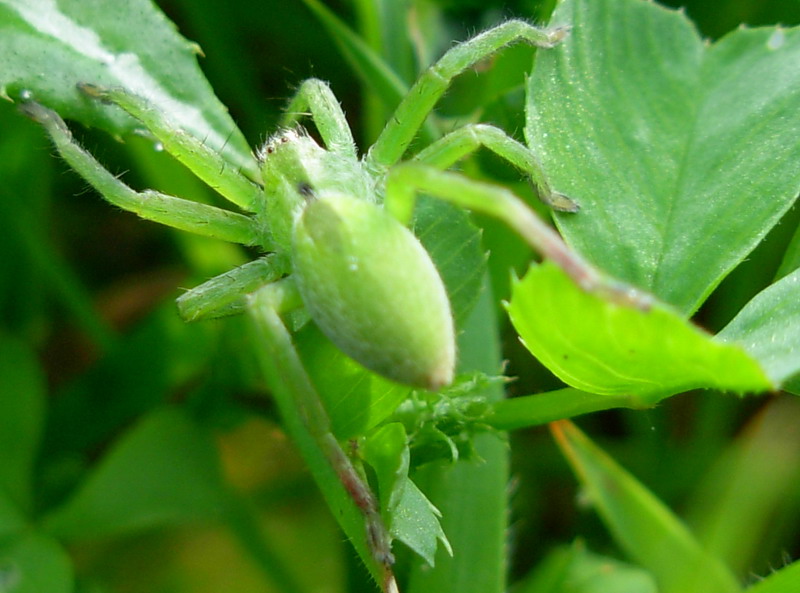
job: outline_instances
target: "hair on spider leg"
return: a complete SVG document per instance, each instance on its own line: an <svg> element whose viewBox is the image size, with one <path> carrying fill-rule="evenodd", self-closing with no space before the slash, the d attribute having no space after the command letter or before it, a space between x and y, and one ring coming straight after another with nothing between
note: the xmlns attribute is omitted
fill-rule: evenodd
<svg viewBox="0 0 800 593"><path fill-rule="evenodd" d="M220 150L224 150L228 145L232 137L236 130L233 128L231 128L228 133L221 147L220 146Z"/></svg>

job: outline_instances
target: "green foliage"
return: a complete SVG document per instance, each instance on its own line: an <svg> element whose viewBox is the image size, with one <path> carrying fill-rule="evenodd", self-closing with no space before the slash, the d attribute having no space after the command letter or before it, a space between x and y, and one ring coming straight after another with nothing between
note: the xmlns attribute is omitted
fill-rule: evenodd
<svg viewBox="0 0 800 593"><path fill-rule="evenodd" d="M23 92L33 93L33 98L53 106L66 116L117 134L128 133L137 127L134 121L117 110L105 109L101 111L81 97L76 85L83 82L126 88L142 95L168 111L190 132L241 166L249 162L247 145L223 107L217 100L195 61L201 49L177 34L169 21L147 0L138 0L108 10L101 5L87 4L78 0L59 4L47 0L33 3L4 0L0 5L0 21L3 33L0 37L0 54L4 55L0 94L18 101Z"/></svg>
<svg viewBox="0 0 800 593"><path fill-rule="evenodd" d="M0 393L6 394L0 401L0 449L8 456L0 468L0 491L8 497L8 501L22 508L30 508L32 504L32 491L31 475L43 425L45 404L45 389L43 375L30 348L14 339L0 335Z"/></svg>
<svg viewBox="0 0 800 593"><path fill-rule="evenodd" d="M587 551L583 545L577 543L570 547L558 549L552 552L540 564L521 589L523 593L655 593L658 589L650 574L643 570L618 561L612 558L600 556Z"/></svg>
<svg viewBox="0 0 800 593"><path fill-rule="evenodd" d="M74 591L73 578L74 569L70 558L62 546L52 538L34 532L22 534L13 540L7 540L0 544L0 581L5 589L14 593L36 593L42 591L51 591L55 593L69 593Z"/></svg>
<svg viewBox="0 0 800 593"><path fill-rule="evenodd" d="M71 498L44 518L43 527L47 532L65 540L86 539L116 536L162 525L214 519L224 508L225 490L220 479L215 451L206 433L198 428L178 410L166 409L152 413L119 441Z"/></svg>
<svg viewBox="0 0 800 593"><path fill-rule="evenodd" d="M410 455L407 436L401 423L391 423L383 426L369 437L364 448L364 459L375 469L382 506L381 513L387 518L390 531L393 535L426 560L431 566L435 566L435 556L440 539L447 552L452 555L450 545L438 521L440 514L415 484L409 479Z"/></svg>
<svg viewBox="0 0 800 593"><path fill-rule="evenodd" d="M302 314L287 317L292 335L263 334L235 318L185 326L170 305L176 286L192 287L253 257L247 250L213 240L168 234L99 206L45 151L39 132L5 104L0 107L0 460L0 590L17 593L141 590L185 592L225 591L372 591L379 577L361 513L305 423L309 410L296 395L308 385L286 382L286 368L295 365L321 397L331 428L378 496L379 511L395 541L396 568L402 592L501 593L514 580L520 593L742 591L755 574L769 575L745 589L754 593L790 593L800 586L797 562L780 569L780 551L796 547L800 462L797 399L780 395L755 405L717 392L800 391L797 213L790 209L800 188L798 30L794 28L722 29L724 22L796 22L797 8L745 0L689 5L689 16L641 0L562 0L552 22L573 27L562 46L535 54L528 46L505 50L461 78L415 140L421 147L465 122L495 122L511 134L523 129L550 186L580 203L579 213L552 215L569 245L610 275L653 293L652 307L643 311L579 288L549 262L528 267L529 252L489 224L484 236L460 209L423 197L411 226L443 276L458 336L459 381L450 391L417 393L370 372L343 354ZM498 16L477 3L358 0L352 20L315 0L242 2L223 10L212 2L173 2L168 7L182 34L151 2L0 0L0 90L13 101L32 97L69 119L125 139L124 148L90 132L83 142L134 185L156 187L199 202L218 203L221 198L167 158L138 121L77 91L76 83L119 86L146 97L176 130L172 140L192 139L185 153L202 146L249 184L259 176L247 142L273 130L292 87L311 74L330 80L360 138L373 138L429 60ZM244 288L217 313L244 311L244 294L281 274L264 259L181 302L187 317L206 317L233 283ZM509 445L503 433L600 410L613 410L583 419L596 444L568 422L553 425L565 463L537 432L514 432L510 447L519 481L508 534ZM469 177L507 186L527 199L534 197L517 173L480 154L461 166ZM571 466L603 525L573 509ZM323 498L361 558L341 546L342 535L312 512ZM234 114L230 116L197 66L199 47L182 36L199 37L208 55L202 64ZM156 557L159 565L133 585L116 574ZM300 452L313 480L291 468L283 431ZM509 293L514 332L498 314L497 297ZM553 4L528 2L519 16L544 15ZM231 444L255 422L264 427L244 446ZM239 547L220 550L212 540L221 531ZM513 346L519 336L545 369ZM523 278L507 283L512 263ZM697 29L723 37L706 43ZM670 508L687 508L685 524ZM487 265L499 296L488 290ZM469 11L470 24L452 18ZM692 388L705 392L670 398ZM521 397L503 400L503 388Z"/></svg>
<svg viewBox="0 0 800 593"><path fill-rule="evenodd" d="M800 361L797 352L800 347L797 342L800 333L796 325L800 317L798 294L798 283L800 279L800 269L779 280L752 299L730 323L720 332L719 337L727 341L741 343L763 366L773 382L780 383L797 375L800 371ZM787 389L796 391L796 387L789 387Z"/></svg>
<svg viewBox="0 0 800 593"><path fill-rule="evenodd" d="M697 388L713 388L738 392L770 390L773 385L758 364L737 345L716 342L698 328L684 321L673 309L655 301L647 312L618 305L580 290L556 267L546 264L533 268L513 288L509 314L526 347L567 384L591 393L639 397L641 405L653 404L667 396Z"/></svg>
<svg viewBox="0 0 800 593"><path fill-rule="evenodd" d="M721 562L706 552L681 522L660 501L606 455L567 420L551 424L557 442L587 490L588 497L615 535L616 539L629 555L652 573L662 592L675 593L687 591L732 592L741 590L735 579Z"/></svg>
<svg viewBox="0 0 800 593"><path fill-rule="evenodd" d="M540 53L529 86L526 138L538 153L553 186L581 203L581 216L558 216L557 222L568 241L607 272L650 291L685 314L693 313L725 276L747 256L793 203L800 186L800 173L795 165L800 153L796 141L800 113L794 108L800 86L800 72L795 67L800 46L800 30L774 28L736 30L711 45L704 44L691 22L681 13L668 11L655 4L632 0L562 1L552 19L557 23L571 23L575 31L555 52Z"/></svg>

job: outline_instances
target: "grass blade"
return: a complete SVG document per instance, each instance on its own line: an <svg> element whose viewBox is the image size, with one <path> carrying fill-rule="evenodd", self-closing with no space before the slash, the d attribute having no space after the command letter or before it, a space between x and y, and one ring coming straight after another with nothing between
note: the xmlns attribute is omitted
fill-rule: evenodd
<svg viewBox="0 0 800 593"><path fill-rule="evenodd" d="M597 510L621 547L656 578L661 593L684 593L691 592L716 593L734 593L740 590L735 578L719 560L706 552L681 521L659 500L632 476L619 466L571 423L565 420L551 424L551 429L559 446L586 490Z"/></svg>

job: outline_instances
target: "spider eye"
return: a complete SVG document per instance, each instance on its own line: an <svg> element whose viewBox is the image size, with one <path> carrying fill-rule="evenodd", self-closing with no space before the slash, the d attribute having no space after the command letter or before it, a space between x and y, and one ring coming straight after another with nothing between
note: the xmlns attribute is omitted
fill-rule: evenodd
<svg viewBox="0 0 800 593"><path fill-rule="evenodd" d="M314 189L310 183L306 182L300 182L297 187L298 193L303 196L308 200L309 200L315 197Z"/></svg>
<svg viewBox="0 0 800 593"><path fill-rule="evenodd" d="M433 390L443 387L452 381L455 361L455 337L450 307L443 283L428 254L414 235L380 207L356 198L339 196L310 202L295 226L292 246L295 278L308 311L323 333L346 354L369 369L397 382Z"/></svg>

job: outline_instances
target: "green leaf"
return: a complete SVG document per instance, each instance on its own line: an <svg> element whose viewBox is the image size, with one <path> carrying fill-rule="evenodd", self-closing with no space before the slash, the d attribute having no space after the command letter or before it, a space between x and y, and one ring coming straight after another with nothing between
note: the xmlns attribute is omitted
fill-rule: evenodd
<svg viewBox="0 0 800 593"><path fill-rule="evenodd" d="M406 591L410 593L502 593L507 591L508 547L508 501L509 457L508 444L502 434L483 434L475 435L474 442L477 460L461 460L455 463L429 463L415 471L414 480L442 514L441 523L454 551L451 557L442 546L438 551L434 569L417 562L412 567ZM459 371L464 373L477 371L493 375L502 367L495 307L489 289L484 289L459 339ZM499 384L493 382L480 394L492 401L503 398L503 390Z"/></svg>
<svg viewBox="0 0 800 593"><path fill-rule="evenodd" d="M552 24L570 24L573 30L565 42L551 51L537 53L533 76L529 79L526 136L530 147L537 152L553 187L579 202L582 211L574 215L557 215L557 224L569 242L605 271L650 291L685 314L692 313L722 279L743 260L788 209L800 190L800 80L800 29L765 28L736 30L714 44L705 43L685 15L642 0L564 0L554 13Z"/></svg>
<svg viewBox="0 0 800 593"><path fill-rule="evenodd" d="M22 343L0 334L0 449L4 458L0 466L0 498L4 494L23 509L30 505L32 467L42 431L45 409L45 384L43 375L33 352Z"/></svg>
<svg viewBox="0 0 800 593"><path fill-rule="evenodd" d="M441 513L437 509L413 481L408 480L391 518L391 532L393 536L407 545L424 559L431 568L435 565L435 557L440 541L447 555L453 556L453 552L449 542L440 524Z"/></svg>
<svg viewBox="0 0 800 593"><path fill-rule="evenodd" d="M365 459L375 470L378 480L382 513L393 537L402 542L418 554L431 566L435 566L435 556L440 540L448 554L452 554L452 550L439 522L440 513L408 476L410 456L406 433L401 423L391 423L381 428L369 437L365 443L364 454Z"/></svg>
<svg viewBox="0 0 800 593"><path fill-rule="evenodd" d="M619 466L570 422L565 420L550 425L558 444L587 492L591 500L617 542L630 556L650 572L656 579L660 593L685 593L692 591L707 593L734 593L740 590L736 580L719 560L706 552L684 525L666 506L632 476Z"/></svg>
<svg viewBox="0 0 800 593"><path fill-rule="evenodd" d="M728 342L738 342L760 363L771 380L776 384L780 384L800 372L800 268L767 288L754 297L718 335L721 340Z"/></svg>
<svg viewBox="0 0 800 593"><path fill-rule="evenodd" d="M771 390L773 385L756 362L738 346L717 341L661 303L654 302L648 311L617 305L577 287L560 268L546 261L543 265L531 267L525 277L514 284L508 309L512 322L527 348L558 377L571 386L588 392L617 396L638 396L641 404L654 403L667 396L695 388L713 388L738 392Z"/></svg>
<svg viewBox="0 0 800 593"><path fill-rule="evenodd" d="M148 0L133 0L122 3L105 0L86 2L79 0L0 0L0 95L16 100L31 98L56 110L62 115L119 135L131 132L142 127L116 107L103 106L84 97L76 88L76 83L87 82L109 87L122 87L149 100L180 127L224 154L230 162L257 176L258 170L244 138L216 97L197 64L196 57L203 54L199 47L180 36L171 22Z"/></svg>
<svg viewBox="0 0 800 593"><path fill-rule="evenodd" d="M410 393L410 388L390 381L368 370L347 356L326 338L314 323L309 323L293 337L299 353L309 374L323 401L331 420L333 433L341 440L355 437L363 434L387 418Z"/></svg>
<svg viewBox="0 0 800 593"><path fill-rule="evenodd" d="M651 575L646 571L614 559L591 553L579 542L570 547L557 549L549 554L535 569L533 575L527 579L525 585L518 589L519 593L659 593Z"/></svg>
<svg viewBox="0 0 800 593"><path fill-rule="evenodd" d="M72 564L65 550L53 538L34 532L29 532L16 539L5 541L0 545L0 590L4 593L71 593L73 589L73 571Z"/></svg>
<svg viewBox="0 0 800 593"><path fill-rule="evenodd" d="M152 413L138 424L115 445L68 501L45 517L43 525L47 532L60 538L79 539L106 537L166 525L213 519L225 510L228 497L219 472L216 449L209 435L176 408L165 408Z"/></svg>
<svg viewBox="0 0 800 593"><path fill-rule="evenodd" d="M415 206L414 232L428 251L446 287L457 330L462 330L480 295L482 286L483 276L487 268L487 256L481 245L481 231L472 223L464 210L437 199L422 197Z"/></svg>
<svg viewBox="0 0 800 593"><path fill-rule="evenodd" d="M410 464L410 454L406 432L403 425L397 422L392 422L380 428L368 436L364 444L363 451L364 460L375 470L377 478L380 498L381 510L385 517L395 510L401 499L403 491L408 481L408 475Z"/></svg>
<svg viewBox="0 0 800 593"><path fill-rule="evenodd" d="M747 593L795 593L798 589L798 584L800 584L800 561L797 561L771 574L753 586L747 589Z"/></svg>

